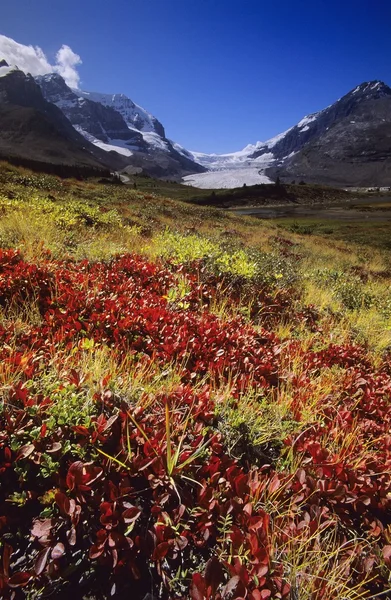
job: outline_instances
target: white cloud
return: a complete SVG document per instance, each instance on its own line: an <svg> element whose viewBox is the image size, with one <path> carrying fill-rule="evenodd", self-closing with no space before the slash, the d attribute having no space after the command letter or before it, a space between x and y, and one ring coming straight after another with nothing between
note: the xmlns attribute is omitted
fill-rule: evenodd
<svg viewBox="0 0 391 600"><path fill-rule="evenodd" d="M70 47L64 44L57 53L56 56L56 65L55 69L64 79L69 86L73 88L78 88L80 79L80 77L77 71L76 66L82 63L80 56L72 51Z"/></svg>
<svg viewBox="0 0 391 600"><path fill-rule="evenodd" d="M80 77L76 67L82 63L80 56L73 52L69 46L63 45L56 55L56 63L51 65L43 51L40 47L27 46L19 43L10 38L0 34L0 60L4 58L10 66L15 65L20 69L26 73L30 73L34 76L55 72L59 73L70 87L77 88L79 84Z"/></svg>

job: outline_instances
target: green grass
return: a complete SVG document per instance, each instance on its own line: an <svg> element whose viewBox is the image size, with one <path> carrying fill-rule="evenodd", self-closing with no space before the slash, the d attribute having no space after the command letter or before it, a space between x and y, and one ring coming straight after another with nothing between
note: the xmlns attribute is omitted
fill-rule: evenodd
<svg viewBox="0 0 391 600"><path fill-rule="evenodd" d="M338 240L363 246L370 246L380 250L391 250L391 221L369 221L365 219L365 213L364 211L362 221L351 220L351 222L328 219L323 220L309 217L290 217L273 219L273 223L284 231L307 235L318 235L322 237L326 237L332 240Z"/></svg>
<svg viewBox="0 0 391 600"><path fill-rule="evenodd" d="M247 287L243 294L243 305L236 309L243 315L249 315L255 299L251 297L251 282L263 283L278 293L294 294L301 305L314 304L321 313L327 328L333 327L334 333L344 339L352 336L381 351L391 346L390 324L391 302L389 291L391 267L391 224L366 221L350 223L310 218L268 220L239 216L219 208L198 206L156 193L164 188L169 194L195 191L185 186L137 177L137 187L100 183L96 180L81 181L61 179L51 175L37 174L2 163L0 167L0 244L4 247L17 248L29 259L47 259L47 251L54 258L86 258L91 260L108 259L120 253L134 252L181 262L203 259L210 272L242 279ZM213 300L214 311L221 316L231 310L225 303L223 285L219 297ZM170 298L173 303L185 301L186 291L178 280L177 290L172 290ZM295 186L304 194L312 195L317 186ZM228 191L234 196L239 190ZM260 190L269 186L254 186ZM225 189L216 193L227 194Z"/></svg>

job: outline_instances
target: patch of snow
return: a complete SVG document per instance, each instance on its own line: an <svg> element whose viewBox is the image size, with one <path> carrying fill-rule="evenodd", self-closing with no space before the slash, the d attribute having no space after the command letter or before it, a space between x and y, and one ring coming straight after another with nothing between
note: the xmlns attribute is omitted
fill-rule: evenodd
<svg viewBox="0 0 391 600"><path fill-rule="evenodd" d="M0 77L3 77L14 71L19 71L18 67L15 65L11 65L13 66L4 66L0 67Z"/></svg>
<svg viewBox="0 0 391 600"><path fill-rule="evenodd" d="M122 115L127 125L133 128L135 127L142 132L155 132L155 119L152 114L133 102L130 98L123 94L107 94L96 92L90 92L74 89L72 91L80 97L86 98L95 102L99 102L105 106L113 108Z"/></svg>
<svg viewBox="0 0 391 600"><path fill-rule="evenodd" d="M304 117L297 125L298 128L308 127L308 124L313 122L318 118L319 114L320 113L315 113Z"/></svg>
<svg viewBox="0 0 391 600"><path fill-rule="evenodd" d="M180 154L186 158L191 160L194 161L194 157L192 153L178 143L175 142L171 140L169 140L174 149Z"/></svg>
<svg viewBox="0 0 391 600"><path fill-rule="evenodd" d="M360 85L356 87L355 90L353 90L352 94L356 94L360 89Z"/></svg>
<svg viewBox="0 0 391 600"><path fill-rule="evenodd" d="M296 151L295 153L294 151L292 152L288 155L283 158L283 160L285 160L291 158L297 154L298 152Z"/></svg>
<svg viewBox="0 0 391 600"><path fill-rule="evenodd" d="M183 183L190 186L205 189L215 189L222 188L229 189L243 186L244 184L249 185L272 183L272 180L263 173L260 168L245 168L229 169L218 171L211 171L206 173L190 175L183 178Z"/></svg>
<svg viewBox="0 0 391 600"><path fill-rule="evenodd" d="M74 108L78 102L78 99L72 98L73 99L62 98L61 96L56 100L51 100L56 106L62 110L71 109L69 108Z"/></svg>
<svg viewBox="0 0 391 600"><path fill-rule="evenodd" d="M301 130L300 133L307 131L310 129L308 125L304 126Z"/></svg>
<svg viewBox="0 0 391 600"><path fill-rule="evenodd" d="M95 137L83 129L79 126L74 126L75 129L81 134L90 142L103 150L108 151L115 151L125 156L129 157L133 155L133 153L125 143L123 140L110 139L110 143L105 143Z"/></svg>
<svg viewBox="0 0 391 600"><path fill-rule="evenodd" d="M252 159L254 163L257 163L257 165L262 164L266 166L270 166L271 163L275 161L274 155L271 151L267 153L263 154L258 157L254 159Z"/></svg>
<svg viewBox="0 0 391 600"><path fill-rule="evenodd" d="M265 142L265 146L267 146L267 148L272 148L288 134L293 128L292 126L291 128L290 128L282 133L270 139Z"/></svg>
<svg viewBox="0 0 391 600"><path fill-rule="evenodd" d="M209 169L219 171L225 169L240 167L250 161L249 156L265 145L249 145L244 149L235 153L219 154L209 154L197 152L190 152L190 154L193 158L193 160Z"/></svg>
<svg viewBox="0 0 391 600"><path fill-rule="evenodd" d="M148 132L142 131L138 133L141 133L145 141L151 146L155 149L162 150L167 152L168 148L167 144L157 133L153 132Z"/></svg>

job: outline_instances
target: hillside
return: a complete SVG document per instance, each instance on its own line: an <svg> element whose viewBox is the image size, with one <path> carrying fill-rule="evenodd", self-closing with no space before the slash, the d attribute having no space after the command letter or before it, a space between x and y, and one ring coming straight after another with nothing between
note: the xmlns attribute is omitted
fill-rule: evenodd
<svg viewBox="0 0 391 600"><path fill-rule="evenodd" d="M58 108L45 100L39 87L31 76L25 74L21 71L4 66L0 70L0 156L7 158L14 157L37 162L67 166L87 167L106 171L111 168L121 168L123 164L121 157L115 153L104 152L88 142L76 131Z"/></svg>
<svg viewBox="0 0 391 600"><path fill-rule="evenodd" d="M391 560L391 417L391 349L390 248L351 243L347 234L302 235L269 221L240 217L217 208L199 206L130 186L90 180L83 182L30 172L0 162L0 520L1 554L0 595L5 598L109 599L131 597L135 600L240 600L381 600L388 597Z"/></svg>

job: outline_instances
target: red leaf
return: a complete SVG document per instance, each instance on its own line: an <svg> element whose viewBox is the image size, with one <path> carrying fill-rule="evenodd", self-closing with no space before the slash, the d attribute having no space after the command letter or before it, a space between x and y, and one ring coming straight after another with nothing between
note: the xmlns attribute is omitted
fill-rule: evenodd
<svg viewBox="0 0 391 600"><path fill-rule="evenodd" d="M107 421L106 425L104 427L103 432L106 432L114 423L118 418L118 415L112 415Z"/></svg>
<svg viewBox="0 0 391 600"><path fill-rule="evenodd" d="M142 511L138 508L134 506L132 506L124 511L122 515L123 518L125 523L130 523L136 521L137 519L140 515Z"/></svg>
<svg viewBox="0 0 391 600"><path fill-rule="evenodd" d="M26 458L32 454L34 452L35 448L34 444L29 443L25 445L20 448L17 454L16 460L20 460Z"/></svg>
<svg viewBox="0 0 391 600"><path fill-rule="evenodd" d="M89 558L92 560L94 560L98 558L103 554L104 550L104 546L98 545L99 544L96 544L92 545L89 551Z"/></svg>
<svg viewBox="0 0 391 600"><path fill-rule="evenodd" d="M79 426L73 426L72 429L74 432L84 436L89 437L90 433L88 429L84 426L83 426L77 425Z"/></svg>
<svg viewBox="0 0 391 600"><path fill-rule="evenodd" d="M57 560L61 558L64 554L65 552L65 548L63 544L61 543L57 543L55 547L52 549L51 558L55 560Z"/></svg>
<svg viewBox="0 0 391 600"><path fill-rule="evenodd" d="M224 572L221 564L217 557L213 557L207 561L205 572L205 582L207 586L212 588L212 594L216 594L215 593L220 583L224 582Z"/></svg>
<svg viewBox="0 0 391 600"><path fill-rule="evenodd" d="M301 485L304 485L306 478L307 477L306 472L303 468L299 468L296 473L296 476Z"/></svg>
<svg viewBox="0 0 391 600"><path fill-rule="evenodd" d="M70 500L65 494L61 492L57 492L55 495L55 499L57 504L59 507L60 511L63 516L69 516L70 514Z"/></svg>
<svg viewBox="0 0 391 600"><path fill-rule="evenodd" d="M58 441L55 442L53 442L52 446L45 451L49 453L54 453L62 449L62 444Z"/></svg>
<svg viewBox="0 0 391 600"><path fill-rule="evenodd" d="M241 581L239 576L235 575L228 582L224 587L222 591L222 597L235 597L234 595L245 595L245 589L243 584Z"/></svg>
<svg viewBox="0 0 391 600"><path fill-rule="evenodd" d="M103 474L103 470L99 467L95 466L91 463L83 463L80 461L76 461L70 465L66 478L66 482L69 489L79 488L82 490L90 490L89 486Z"/></svg>
<svg viewBox="0 0 391 600"><path fill-rule="evenodd" d="M29 572L17 572L9 579L8 583L9 587L14 588L26 586L32 577L32 574Z"/></svg>
<svg viewBox="0 0 391 600"><path fill-rule="evenodd" d="M72 526L70 530L67 533L67 538L70 545L73 546L76 544L77 537L76 536L76 530L74 526Z"/></svg>
<svg viewBox="0 0 391 600"><path fill-rule="evenodd" d="M36 519L33 524L31 531L31 535L37 538L42 545L46 545L48 542L51 534L51 530L54 525L54 519Z"/></svg>
<svg viewBox="0 0 391 600"><path fill-rule="evenodd" d="M268 490L270 493L274 493L280 487L281 483L279 478L277 474L272 478L272 479L270 482L268 489Z"/></svg>
<svg viewBox="0 0 391 600"><path fill-rule="evenodd" d="M36 559L34 564L34 568L36 575L40 575L44 570L47 562L48 557L52 548L48 547L40 551Z"/></svg>
<svg viewBox="0 0 391 600"><path fill-rule="evenodd" d="M178 549L182 551L188 544L188 539L184 536L180 536L175 539L175 545Z"/></svg>
<svg viewBox="0 0 391 600"><path fill-rule="evenodd" d="M155 560L160 560L165 557L170 548L170 546L167 542L163 542L159 544L158 544L156 548L155 547L154 555L153 555Z"/></svg>
<svg viewBox="0 0 391 600"><path fill-rule="evenodd" d="M10 558L12 554L13 550L13 549L9 544L5 543L4 545L3 556L3 572L6 577L8 577L9 571Z"/></svg>
<svg viewBox="0 0 391 600"><path fill-rule="evenodd" d="M204 579L200 573L196 573L192 575L192 582L190 588L190 594L192 600L205 600L207 591L207 587Z"/></svg>

